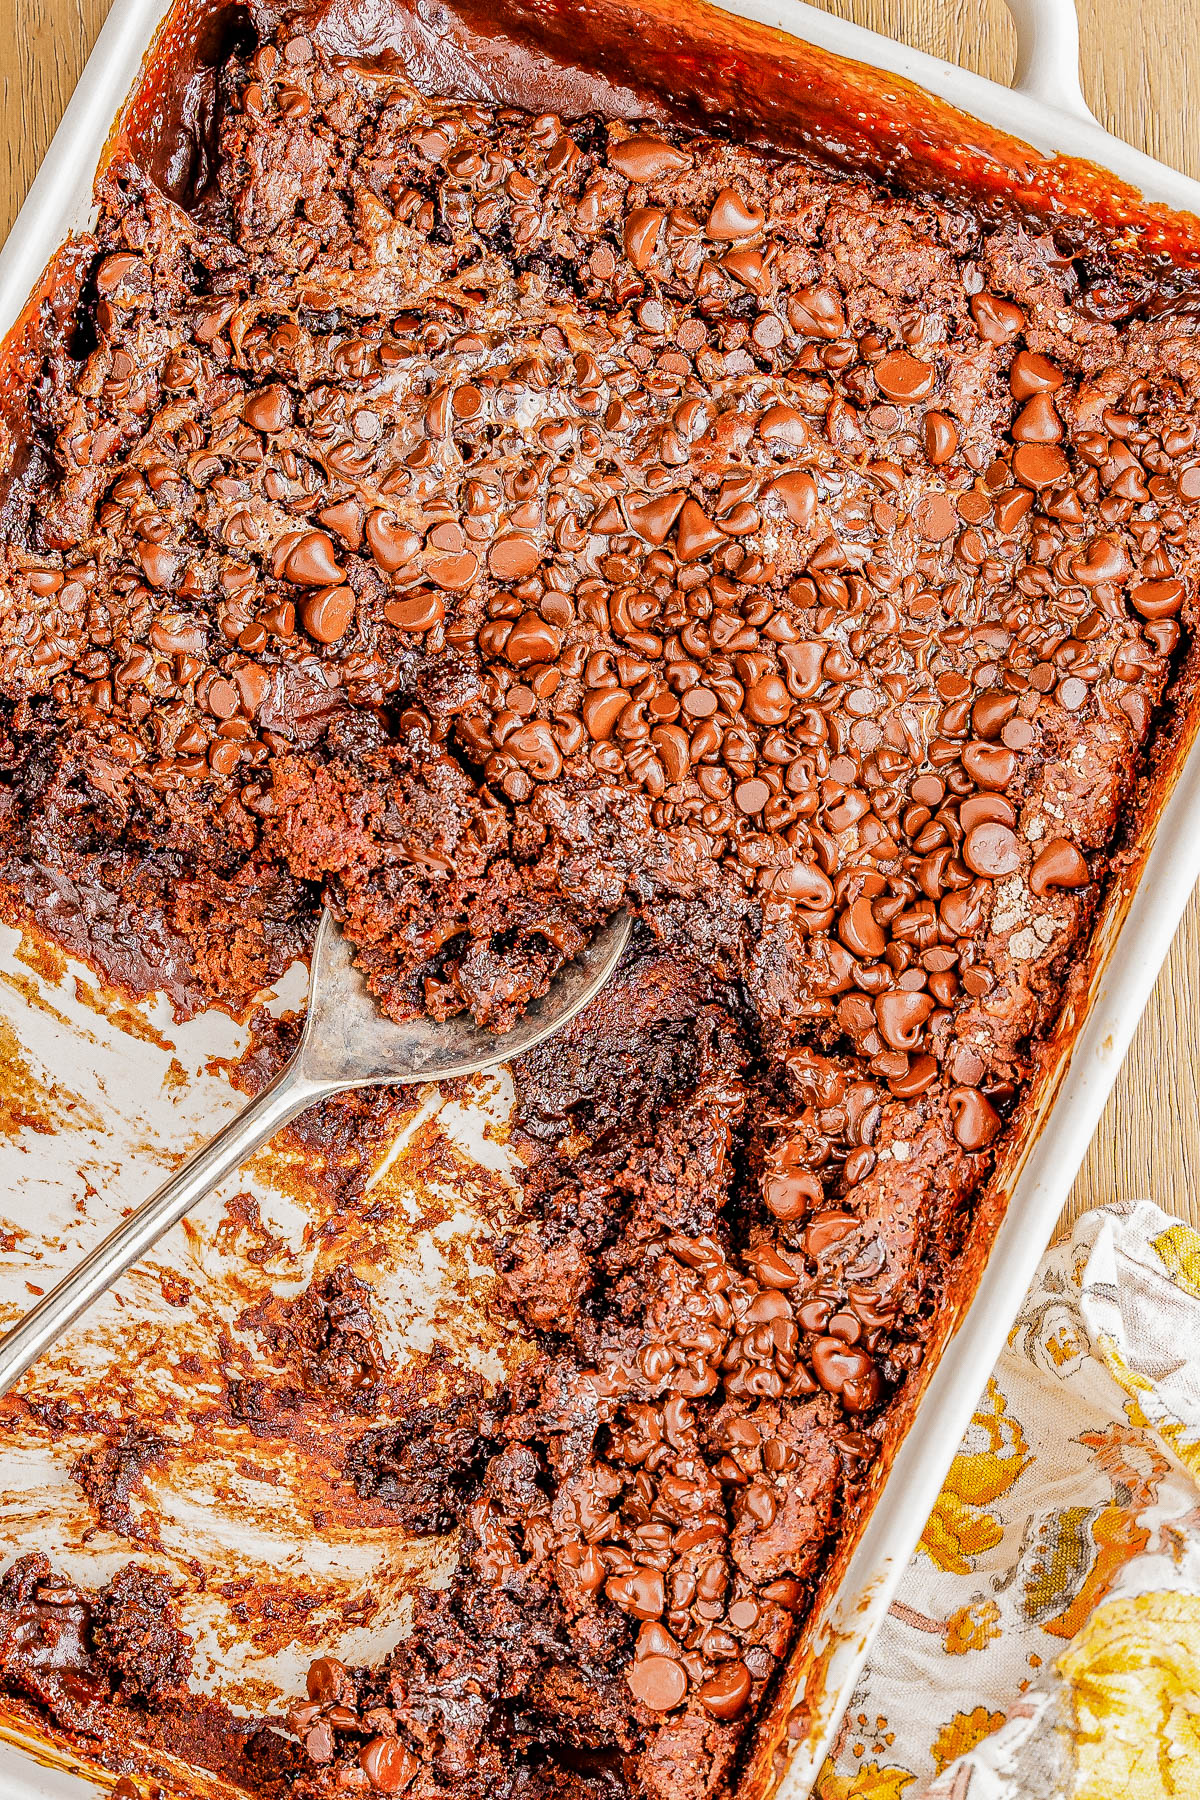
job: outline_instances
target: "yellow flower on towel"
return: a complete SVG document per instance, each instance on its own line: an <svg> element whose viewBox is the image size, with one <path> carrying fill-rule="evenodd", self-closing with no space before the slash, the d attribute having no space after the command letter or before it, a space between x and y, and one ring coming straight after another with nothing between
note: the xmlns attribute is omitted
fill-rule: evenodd
<svg viewBox="0 0 1200 1800"><path fill-rule="evenodd" d="M1182 1223L1176 1223L1151 1240L1151 1246L1171 1275L1176 1285L1194 1297L1200 1298L1200 1233Z"/></svg>
<svg viewBox="0 0 1200 1800"><path fill-rule="evenodd" d="M978 1597L954 1613L945 1622L944 1645L948 1654L959 1655L982 1648L991 1640L1001 1635L1001 1610L994 1600Z"/></svg>
<svg viewBox="0 0 1200 1800"><path fill-rule="evenodd" d="M1009 1490L1029 1461L1026 1439L1019 1423L1008 1412L1005 1397L991 1378L921 1538L921 1546L937 1567L947 1572L965 1574L972 1568L972 1559L994 1547L1004 1534L1000 1519L984 1509Z"/></svg>
<svg viewBox="0 0 1200 1800"><path fill-rule="evenodd" d="M832 1765L827 1762L815 1791L817 1800L900 1800L915 1778L910 1772L894 1767L887 1768L871 1763L856 1769L846 1776L838 1776L831 1773Z"/></svg>
<svg viewBox="0 0 1200 1800"><path fill-rule="evenodd" d="M1179 1592L1158 1592L1103 1603L1057 1660L1056 1669L1067 1685L1076 1767L1073 1800L1166 1800L1167 1796L1188 1800L1200 1793L1200 1596Z"/></svg>
<svg viewBox="0 0 1200 1800"><path fill-rule="evenodd" d="M1135 1397L1140 1393L1153 1393L1153 1382L1131 1369L1119 1344L1109 1333L1102 1331L1097 1333L1094 1342L1094 1350L1120 1387L1130 1396Z"/></svg>
<svg viewBox="0 0 1200 1800"><path fill-rule="evenodd" d="M1181 1421L1167 1418L1157 1421L1157 1432L1196 1480L1200 1481L1200 1438L1187 1435L1185 1427Z"/></svg>
<svg viewBox="0 0 1200 1800"><path fill-rule="evenodd" d="M938 1773L958 1757L964 1754L1002 1725L1005 1721L1005 1713L991 1710L981 1705L968 1712L957 1712L941 1730L931 1747L931 1755Z"/></svg>

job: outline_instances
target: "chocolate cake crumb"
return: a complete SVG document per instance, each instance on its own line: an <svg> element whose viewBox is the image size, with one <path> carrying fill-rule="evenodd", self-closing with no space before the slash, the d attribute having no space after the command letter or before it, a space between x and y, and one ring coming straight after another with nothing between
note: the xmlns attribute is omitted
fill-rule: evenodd
<svg viewBox="0 0 1200 1800"><path fill-rule="evenodd" d="M386 1362L370 1303L370 1288L348 1268L337 1268L320 1277L295 1297L282 1299L273 1296L240 1316L239 1328L255 1333L273 1358L294 1371L298 1386L314 1394L331 1396L356 1411L372 1412L376 1407Z"/></svg>
<svg viewBox="0 0 1200 1800"><path fill-rule="evenodd" d="M134 1540L153 1534L153 1530L134 1518L131 1508L132 1497L146 1470L161 1462L168 1447L165 1439L156 1432L128 1423L116 1435L80 1457L70 1472L94 1508L100 1526Z"/></svg>
<svg viewBox="0 0 1200 1800"><path fill-rule="evenodd" d="M361 1494L375 1497L394 1509L408 1531L418 1536L444 1533L461 1522L469 1504L479 1496L484 1472L497 1446L500 1411L479 1386L444 1404L414 1409L400 1424L368 1433L352 1450L345 1469Z"/></svg>
<svg viewBox="0 0 1200 1800"><path fill-rule="evenodd" d="M8 1694L32 1705L103 1766L116 1771L136 1769L175 1783L178 1760L211 1770L259 1800L285 1800L300 1773L301 1755L281 1732L259 1721L235 1720L224 1707L189 1690L193 1664L192 1640L177 1623L171 1586L159 1572L131 1562L98 1592L55 1576L46 1556L35 1552L21 1557L0 1578L0 1678Z"/></svg>
<svg viewBox="0 0 1200 1800"><path fill-rule="evenodd" d="M22 1557L0 1579L0 1664L6 1679L69 1723L82 1724L101 1701L115 1699L138 1704L181 1697L192 1666L191 1641L174 1622L170 1585L161 1574L136 1564L127 1564L99 1594L91 1594L54 1576L47 1558L39 1552Z"/></svg>
<svg viewBox="0 0 1200 1800"><path fill-rule="evenodd" d="M120 1572L109 1585L92 1619L92 1644L97 1661L108 1670L118 1693L125 1700L157 1700L167 1696L177 1699L184 1690L192 1668L191 1641L172 1621L169 1584L162 1575L132 1563Z"/></svg>

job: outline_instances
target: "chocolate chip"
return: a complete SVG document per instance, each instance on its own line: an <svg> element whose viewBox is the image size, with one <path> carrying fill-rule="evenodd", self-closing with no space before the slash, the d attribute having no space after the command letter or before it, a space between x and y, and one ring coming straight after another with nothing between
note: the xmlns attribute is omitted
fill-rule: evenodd
<svg viewBox="0 0 1200 1800"><path fill-rule="evenodd" d="M340 640L352 623L355 609L355 597L349 585L340 584L321 589L304 600L300 608L302 624L310 636L323 645L330 645Z"/></svg>
<svg viewBox="0 0 1200 1800"><path fill-rule="evenodd" d="M994 820L985 820L968 831L963 847L963 858L967 865L975 874L991 879L1000 879L1015 872L1020 867L1020 848L1014 832L1009 826Z"/></svg>
<svg viewBox="0 0 1200 1800"><path fill-rule="evenodd" d="M356 550L361 547L363 536L363 510L356 501L345 500L320 509L317 516L321 524L340 537L352 549Z"/></svg>
<svg viewBox="0 0 1200 1800"><path fill-rule="evenodd" d="M740 811L750 817L760 813L771 797L771 791L767 783L759 777L753 777L738 783L734 790L734 801Z"/></svg>
<svg viewBox="0 0 1200 1800"><path fill-rule="evenodd" d="M725 187L719 191L711 209L706 226L707 235L714 240L736 240L756 235L763 229L766 215L761 209L747 202L733 188Z"/></svg>
<svg viewBox="0 0 1200 1800"><path fill-rule="evenodd" d="M1057 447L1035 444L1019 444L1013 453L1012 464L1013 474L1027 487L1037 490L1050 486L1065 479L1068 474L1068 465L1065 456Z"/></svg>
<svg viewBox="0 0 1200 1800"><path fill-rule="evenodd" d="M147 272L146 267L139 257L127 253L119 252L105 256L96 269L95 280L98 293L103 296L113 295L126 285L132 288L143 285Z"/></svg>
<svg viewBox="0 0 1200 1800"><path fill-rule="evenodd" d="M291 398L287 390L277 384L261 388L246 401L242 415L246 422L255 429L266 434L273 434L282 431L291 422L292 412Z"/></svg>
<svg viewBox="0 0 1200 1800"><path fill-rule="evenodd" d="M838 918L837 928L839 939L856 955L869 960L881 956L886 948L887 938L874 916L869 899L864 896L854 901Z"/></svg>
<svg viewBox="0 0 1200 1800"><path fill-rule="evenodd" d="M597 742L605 742L611 739L618 720L632 698L626 690L610 688L596 691L588 695L583 702L582 712L583 722L590 737Z"/></svg>
<svg viewBox="0 0 1200 1800"><path fill-rule="evenodd" d="M1129 590L1130 600L1135 609L1142 617L1153 620L1172 617L1181 609L1185 596L1184 584L1176 578L1135 583Z"/></svg>
<svg viewBox="0 0 1200 1800"><path fill-rule="evenodd" d="M859 1220L849 1212L830 1210L815 1216L806 1229L804 1236L805 1249L810 1256L817 1257L857 1229Z"/></svg>
<svg viewBox="0 0 1200 1800"><path fill-rule="evenodd" d="M1130 572L1131 565L1123 543L1116 537L1109 534L1102 534L1091 541L1084 555L1073 558L1070 568L1075 580L1086 586L1095 586L1101 583L1122 581Z"/></svg>
<svg viewBox="0 0 1200 1800"><path fill-rule="evenodd" d="M813 1369L822 1387L828 1392L840 1394L849 1381L864 1381L876 1372L870 1356L865 1351L845 1345L840 1339L830 1336L816 1338L811 1349Z"/></svg>
<svg viewBox="0 0 1200 1800"><path fill-rule="evenodd" d="M804 448L811 444L813 435L811 428L801 413L791 405L784 403L775 403L763 413L758 426L759 433L768 444Z"/></svg>
<svg viewBox="0 0 1200 1800"><path fill-rule="evenodd" d="M527 611L515 621L505 640L504 654L507 661L517 667L552 662L561 648L561 633L551 626L537 612Z"/></svg>
<svg viewBox="0 0 1200 1800"><path fill-rule="evenodd" d="M419 1759L395 1738L379 1736L371 1739L359 1750L359 1763L374 1791L386 1795L398 1794L411 1784L420 1767Z"/></svg>
<svg viewBox="0 0 1200 1800"><path fill-rule="evenodd" d="M798 288L790 295L788 303L788 317L793 329L800 334L827 340L837 339L845 333L846 321L840 297L835 290L823 284Z"/></svg>
<svg viewBox="0 0 1200 1800"><path fill-rule="evenodd" d="M1033 503L1033 495L1026 489L1009 489L997 497L993 510L997 526L1001 532L1008 533L1014 532L1028 513ZM1029 486L1038 486L1037 482L1031 482Z"/></svg>
<svg viewBox="0 0 1200 1800"><path fill-rule="evenodd" d="M790 521L803 530L810 524L816 509L818 497L816 484L812 476L806 472L795 472L779 476L769 483L766 491L778 496Z"/></svg>
<svg viewBox="0 0 1200 1800"><path fill-rule="evenodd" d="M416 532L402 525L394 517L377 508L368 514L365 523L366 542L377 564L386 572L391 573L412 562L422 549L422 540Z"/></svg>
<svg viewBox="0 0 1200 1800"><path fill-rule="evenodd" d="M608 163L630 181L650 182L688 167L688 157L665 140L650 135L638 134L619 143L608 145Z"/></svg>
<svg viewBox="0 0 1200 1800"><path fill-rule="evenodd" d="M786 1289L797 1285L799 1277L793 1267L782 1254L769 1245L758 1246L754 1254L755 1269L762 1285L775 1289Z"/></svg>
<svg viewBox="0 0 1200 1800"><path fill-rule="evenodd" d="M1004 725L1001 734L1002 740L1007 747L1018 752L1029 748L1034 741L1036 734L1033 727L1028 720L1021 718L1014 718Z"/></svg>
<svg viewBox="0 0 1200 1800"><path fill-rule="evenodd" d="M1059 442L1064 435L1061 421L1048 394L1040 391L1032 396L1012 423L1011 434L1016 442L1042 444Z"/></svg>
<svg viewBox="0 0 1200 1800"><path fill-rule="evenodd" d="M1064 376L1061 370L1043 355L1023 350L1014 357L1009 376L1011 390L1015 399L1019 401L1026 400L1037 394L1057 391L1063 384Z"/></svg>
<svg viewBox="0 0 1200 1800"><path fill-rule="evenodd" d="M959 820L962 830L968 834L978 825L987 821L997 821L1009 827L1015 826L1016 816L1014 807L1002 794L995 792L985 792L969 796L960 803Z"/></svg>
<svg viewBox="0 0 1200 1800"><path fill-rule="evenodd" d="M999 791L1008 787L1016 772L1017 760L1013 750L983 743L972 743L965 746L962 752L962 761L964 770L978 786Z"/></svg>
<svg viewBox="0 0 1200 1800"><path fill-rule="evenodd" d="M335 1747L333 1731L326 1718L318 1717L309 1728L304 1739L305 1750L310 1760L319 1765L333 1761Z"/></svg>
<svg viewBox="0 0 1200 1800"><path fill-rule="evenodd" d="M831 906L834 898L833 886L821 870L809 864L794 861L774 870L771 888L820 911Z"/></svg>
<svg viewBox="0 0 1200 1800"><path fill-rule="evenodd" d="M391 624L401 630L417 633L426 633L441 623L445 615L444 603L439 594L423 590L406 598L388 602L383 609L385 619Z"/></svg>
<svg viewBox="0 0 1200 1800"><path fill-rule="evenodd" d="M982 337L991 344L1000 345L1008 341L1025 327L1026 319L1021 309L1013 303L997 296L980 292L970 299L969 306L972 317Z"/></svg>
<svg viewBox="0 0 1200 1800"><path fill-rule="evenodd" d="M874 1004L880 1032L885 1042L894 1050L911 1050L920 1042L922 1028L934 1008L934 1002L928 994L918 992L898 991L877 995Z"/></svg>
<svg viewBox="0 0 1200 1800"><path fill-rule="evenodd" d="M606 1584L605 1591L614 1604L635 1618L646 1620L659 1619L666 1604L663 1576L657 1569L639 1568L629 1574L611 1577Z"/></svg>
<svg viewBox="0 0 1200 1800"><path fill-rule="evenodd" d="M716 1719L727 1720L735 1718L743 1711L751 1693L752 1683L750 1672L743 1662L733 1661L722 1665L718 1671L697 1689L697 1698L706 1710Z"/></svg>
<svg viewBox="0 0 1200 1800"><path fill-rule="evenodd" d="M680 512L676 540L676 552L682 562L696 560L707 555L726 542L725 535L707 516L697 503L689 498L684 502Z"/></svg>
<svg viewBox="0 0 1200 1800"><path fill-rule="evenodd" d="M957 535L959 528L959 519L951 498L946 494L927 494L919 500L914 509L914 521L921 536L931 543L943 543Z"/></svg>
<svg viewBox="0 0 1200 1800"><path fill-rule="evenodd" d="M688 1689L688 1677L679 1661L662 1656L648 1656L633 1663L626 1671L626 1681L635 1699L653 1711L667 1713L683 1703Z"/></svg>
<svg viewBox="0 0 1200 1800"><path fill-rule="evenodd" d="M168 587L174 579L177 567L177 556L164 546L152 543L141 543L137 549L137 555L148 580L156 587Z"/></svg>
<svg viewBox="0 0 1200 1800"><path fill-rule="evenodd" d="M756 723L764 725L777 725L787 720L791 713L793 702L784 681L774 674L769 672L750 685L745 692L744 709L747 716Z"/></svg>
<svg viewBox="0 0 1200 1800"><path fill-rule="evenodd" d="M563 759L552 728L544 722L534 721L514 729L505 739L505 749L521 763L522 767L533 779L546 782L555 780L562 771Z"/></svg>
<svg viewBox="0 0 1200 1800"><path fill-rule="evenodd" d="M532 574L539 565L541 557L534 540L525 533L517 532L503 535L494 541L488 553L488 565L494 575L502 581L518 581Z"/></svg>
<svg viewBox="0 0 1200 1800"><path fill-rule="evenodd" d="M1029 884L1033 893L1041 897L1053 888L1073 888L1086 885L1091 878L1087 862L1075 845L1062 838L1055 838L1046 843L1036 856L1030 871Z"/></svg>
<svg viewBox="0 0 1200 1800"><path fill-rule="evenodd" d="M1016 695L1001 693L989 693L976 700L972 710L972 724L979 737L986 740L992 740L999 736L1005 724L1012 718L1017 706Z"/></svg>
<svg viewBox="0 0 1200 1800"><path fill-rule="evenodd" d="M666 216L662 208L633 208L625 218L623 229L623 246L628 259L635 269L642 271L648 267L655 253L660 232ZM593 254L594 265L598 253Z"/></svg>
<svg viewBox="0 0 1200 1800"><path fill-rule="evenodd" d="M873 373L880 392L898 404L912 404L928 395L934 385L936 370L932 364L915 357L906 351L896 350L891 352L874 365Z"/></svg>
<svg viewBox="0 0 1200 1800"><path fill-rule="evenodd" d="M821 1199L821 1186L816 1176L803 1168L785 1168L771 1171L764 1180L763 1195L765 1205L775 1218L789 1222L804 1216Z"/></svg>
<svg viewBox="0 0 1200 1800"><path fill-rule="evenodd" d="M284 540L280 573L294 583L320 587L335 586L344 580L344 572L338 564L332 539L324 531L310 531L293 540Z"/></svg>
<svg viewBox="0 0 1200 1800"><path fill-rule="evenodd" d="M1001 1120L986 1098L975 1088L963 1086L952 1089L947 1098L952 1113L954 1134L961 1145L969 1151L978 1151L987 1147L1000 1130Z"/></svg>
<svg viewBox="0 0 1200 1800"><path fill-rule="evenodd" d="M346 1665L334 1658L320 1657L311 1662L307 1677L307 1691L309 1699L323 1705L337 1702L353 1692Z"/></svg>
<svg viewBox="0 0 1200 1800"><path fill-rule="evenodd" d="M204 698L204 703L208 711L221 720L231 719L239 710L240 700L238 689L232 681L224 678L216 678L207 688Z"/></svg>
<svg viewBox="0 0 1200 1800"><path fill-rule="evenodd" d="M778 348L783 341L784 331L782 323L774 313L764 311L756 320L751 330L751 340L760 352L767 353ZM727 256L726 263L731 259Z"/></svg>
<svg viewBox="0 0 1200 1800"><path fill-rule="evenodd" d="M624 503L625 514L632 529L654 546L662 545L666 540L687 496L682 492L673 492L661 495L645 496L627 496Z"/></svg>
<svg viewBox="0 0 1200 1800"><path fill-rule="evenodd" d="M923 423L923 435L927 455L935 466L943 464L953 456L958 446L958 432L953 420L940 411L930 411L925 416Z"/></svg>

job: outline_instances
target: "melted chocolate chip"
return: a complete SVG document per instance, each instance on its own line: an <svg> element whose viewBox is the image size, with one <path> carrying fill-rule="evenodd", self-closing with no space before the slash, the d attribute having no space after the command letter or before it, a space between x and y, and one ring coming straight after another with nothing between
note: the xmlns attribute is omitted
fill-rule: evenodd
<svg viewBox="0 0 1200 1800"><path fill-rule="evenodd" d="M727 187L720 190L709 213L706 228L708 237L718 240L736 240L756 235L765 225L765 212L748 202L733 189Z"/></svg>
<svg viewBox="0 0 1200 1800"><path fill-rule="evenodd" d="M630 1665L625 1677L633 1694L640 1703L655 1712L668 1712L681 1704L686 1696L688 1685L687 1673L679 1662L663 1656L648 1656Z"/></svg>
<svg viewBox="0 0 1200 1800"><path fill-rule="evenodd" d="M874 375L878 388L886 397L901 404L910 404L928 395L934 385L936 371L933 365L916 357L905 351L892 351L874 366Z"/></svg>
<svg viewBox="0 0 1200 1800"><path fill-rule="evenodd" d="M689 165L686 155L664 140L650 135L638 134L610 147L608 153L609 165L631 181L650 182L681 171Z"/></svg>

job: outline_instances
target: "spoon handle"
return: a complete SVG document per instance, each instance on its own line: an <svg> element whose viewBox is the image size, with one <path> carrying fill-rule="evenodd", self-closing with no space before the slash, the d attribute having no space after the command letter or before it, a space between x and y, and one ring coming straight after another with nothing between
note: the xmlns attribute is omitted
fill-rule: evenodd
<svg viewBox="0 0 1200 1800"><path fill-rule="evenodd" d="M293 1059L260 1095L192 1156L166 1182L86 1256L76 1268L53 1287L0 1342L0 1396L64 1333L68 1326L98 1298L200 1200L278 1130L317 1099L335 1090L336 1084L312 1080L301 1073Z"/></svg>

